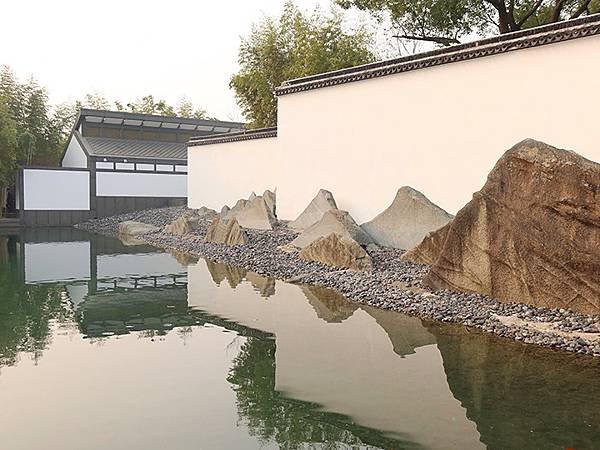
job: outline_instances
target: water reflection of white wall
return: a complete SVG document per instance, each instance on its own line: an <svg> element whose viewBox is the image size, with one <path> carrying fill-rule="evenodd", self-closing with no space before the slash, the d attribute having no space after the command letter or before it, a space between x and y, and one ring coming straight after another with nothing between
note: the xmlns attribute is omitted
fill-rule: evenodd
<svg viewBox="0 0 600 450"><path fill-rule="evenodd" d="M90 278L90 241L83 241L81 242L30 243L25 243L24 248L25 279L27 283L51 282L71 280L86 280Z"/></svg>
<svg viewBox="0 0 600 450"><path fill-rule="evenodd" d="M188 268L188 305L276 335L276 389L293 398L320 404L327 410L349 415L361 425L399 434L428 448L447 449L483 448L475 424L466 417L466 411L453 396L446 381L442 358L435 344L416 348L416 353L403 358L396 354L389 335L366 310L358 309L343 321L334 323L319 319L300 287L277 282L275 295L265 300L247 283L242 283L233 291L226 282L216 287L203 261ZM397 315L397 320L405 320L404 316ZM428 333L424 328L419 333Z"/></svg>
<svg viewBox="0 0 600 450"><path fill-rule="evenodd" d="M99 279L106 278L125 278L131 276L148 276L185 273L185 269L182 265L178 263L174 257L167 253L149 253L145 254L131 254L99 255L97 258L97 275Z"/></svg>

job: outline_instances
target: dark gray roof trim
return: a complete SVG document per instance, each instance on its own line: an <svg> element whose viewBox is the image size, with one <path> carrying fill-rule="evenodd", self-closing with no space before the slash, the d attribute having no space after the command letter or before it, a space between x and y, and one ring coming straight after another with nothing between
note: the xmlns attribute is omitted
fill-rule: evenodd
<svg viewBox="0 0 600 450"><path fill-rule="evenodd" d="M113 123L112 119L116 119L120 125L124 120L131 121L138 121L155 123L154 127L162 127L166 124L163 128L175 129L174 125L179 125L184 124L191 125L195 125L192 130L198 126L239 129L244 129L245 123L205 119L186 118L171 116L163 116L146 114L142 114L119 111L98 110L82 108L79 114L80 118L88 117L93 118L100 118L107 123Z"/></svg>
<svg viewBox="0 0 600 450"><path fill-rule="evenodd" d="M364 65L287 81L275 90L277 96L385 76L461 61L499 54L511 51L535 47L600 34L600 14L595 14L590 16L506 34L490 38L414 55Z"/></svg>
<svg viewBox="0 0 600 450"><path fill-rule="evenodd" d="M194 137L191 138L187 145L190 146L195 146L242 141L256 139L277 137L277 130L276 126L271 128L265 128L250 130L239 132L208 136Z"/></svg>

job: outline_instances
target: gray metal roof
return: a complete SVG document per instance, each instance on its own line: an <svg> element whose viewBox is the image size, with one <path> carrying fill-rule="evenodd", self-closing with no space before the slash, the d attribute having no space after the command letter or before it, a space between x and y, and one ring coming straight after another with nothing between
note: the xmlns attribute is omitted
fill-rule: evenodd
<svg viewBox="0 0 600 450"><path fill-rule="evenodd" d="M122 139L98 137L83 137L77 136L84 145L85 149L90 156L105 157L130 158L159 159L179 160L183 161L187 161L187 145L183 143L159 142L155 141L141 140Z"/></svg>

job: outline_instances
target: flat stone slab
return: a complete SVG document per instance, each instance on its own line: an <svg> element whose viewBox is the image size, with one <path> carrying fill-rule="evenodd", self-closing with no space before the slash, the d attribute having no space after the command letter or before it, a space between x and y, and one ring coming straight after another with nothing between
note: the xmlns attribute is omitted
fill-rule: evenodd
<svg viewBox="0 0 600 450"><path fill-rule="evenodd" d="M411 249L420 243L427 234L442 227L452 220L453 216L434 204L420 192L408 186L404 186L399 189L391 205L372 220L360 226L373 238L376 243L382 246L403 249Z"/></svg>
<svg viewBox="0 0 600 450"><path fill-rule="evenodd" d="M305 230L290 243L294 246L302 249L321 237L325 237L332 233L336 233L340 235L354 240L360 244L365 246L374 242L372 238L363 230L355 222L348 212L336 209L333 209L326 212L319 221Z"/></svg>
<svg viewBox="0 0 600 450"><path fill-rule="evenodd" d="M301 214L293 221L288 224L289 227L297 231L302 231L308 228L322 219L323 215L328 211L334 209L338 209L332 193L321 188L317 194Z"/></svg>
<svg viewBox="0 0 600 450"><path fill-rule="evenodd" d="M159 232L159 228L155 226L148 224L140 222L134 221L125 221L118 224L118 233L124 235L133 236L137 236L149 233Z"/></svg>

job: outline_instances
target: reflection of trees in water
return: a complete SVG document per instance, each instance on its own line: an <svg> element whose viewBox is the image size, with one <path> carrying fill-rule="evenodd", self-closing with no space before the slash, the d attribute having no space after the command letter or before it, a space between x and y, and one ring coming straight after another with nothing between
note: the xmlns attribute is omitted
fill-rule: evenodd
<svg viewBox="0 0 600 450"><path fill-rule="evenodd" d="M275 390L275 373L276 369L275 356L276 344L274 340L257 337L249 337L242 347L229 374L228 381L234 385L237 397L238 412L240 419L246 422L252 434L266 443L273 441L285 449L307 448L315 448L332 449L345 448L349 445L361 445L361 448L414 449L422 448L417 444L390 438L377 430L361 426L353 422L351 418L340 414L322 411L317 404L286 398L282 393Z"/></svg>
<svg viewBox="0 0 600 450"><path fill-rule="evenodd" d="M48 346L51 340L51 325L52 321L65 322L72 315L65 297L64 288L58 285L41 285L37 286L25 285L21 277L20 269L16 255L17 241L11 237L1 236L0 251L0 366L13 365L17 363L21 352L31 353L36 360L40 358L44 349Z"/></svg>
<svg viewBox="0 0 600 450"><path fill-rule="evenodd" d="M600 362L589 358L516 343L478 332L468 332L464 328L449 325L429 324L429 331L436 336L438 347L441 353L449 386L453 394L467 410L467 417L476 423L483 442L491 449L561 449L568 448L585 449L600 448Z"/></svg>

